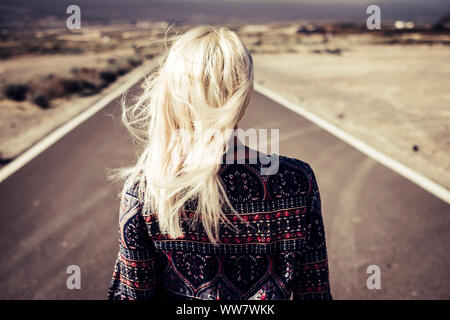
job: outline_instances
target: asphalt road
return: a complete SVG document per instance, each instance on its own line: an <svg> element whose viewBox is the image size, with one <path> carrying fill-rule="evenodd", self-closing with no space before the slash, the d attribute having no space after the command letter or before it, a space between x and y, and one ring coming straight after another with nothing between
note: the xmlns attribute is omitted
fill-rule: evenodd
<svg viewBox="0 0 450 320"><path fill-rule="evenodd" d="M244 128L280 128L280 154L299 158L310 163L316 174L321 192L330 264L332 291L336 299L450 299L450 227L450 206L399 175L386 168L310 122L259 94L255 93L245 118L241 123ZM107 169L129 164L135 160L135 149L127 133L120 123L119 103L117 99L71 132L0 184L0 250L2 254L0 266L0 299L104 299L110 279L117 251L118 193L121 185L109 183L105 174ZM69 290L66 286L67 275L66 270L69 265L78 265L81 270L81 290ZM378 265L381 271L381 290L369 290L366 285L367 276L366 269L369 265Z"/></svg>

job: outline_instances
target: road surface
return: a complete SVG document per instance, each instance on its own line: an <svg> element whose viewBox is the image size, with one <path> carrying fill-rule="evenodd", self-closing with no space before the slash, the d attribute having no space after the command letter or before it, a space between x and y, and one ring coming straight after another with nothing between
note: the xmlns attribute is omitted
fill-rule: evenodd
<svg viewBox="0 0 450 320"><path fill-rule="evenodd" d="M450 299L450 227L450 210L449 205L298 115L255 92L242 124L244 128L280 128L280 154L296 157L310 163L316 174L323 201L323 210L329 255L332 292L336 299ZM135 147L120 121L119 100L116 99L0 184L0 249L2 253L0 268L0 299L105 299L117 251L118 194L120 185L107 182L105 170L133 163L135 156ZM369 290L366 285L368 265L378 265L381 271L381 290ZM65 284L69 275L65 271L72 264L81 268L81 290L69 290ZM137 85L130 90L136 92Z"/></svg>

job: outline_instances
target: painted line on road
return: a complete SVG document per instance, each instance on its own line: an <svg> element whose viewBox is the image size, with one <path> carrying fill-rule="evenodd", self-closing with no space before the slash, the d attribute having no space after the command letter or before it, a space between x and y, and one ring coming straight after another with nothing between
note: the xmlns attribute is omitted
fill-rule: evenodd
<svg viewBox="0 0 450 320"><path fill-rule="evenodd" d="M159 61L160 59L156 58L137 69L132 76L115 90L103 97L89 108L85 110L74 118L59 127L27 150L11 162L0 169L0 183L2 182L40 154L47 149L72 130L91 117L115 99L125 92L135 84L151 72Z"/></svg>
<svg viewBox="0 0 450 320"><path fill-rule="evenodd" d="M433 181L427 177L415 171L396 160L379 151L351 135L327 121L304 108L269 89L259 84L255 83L254 87L256 91L277 103L298 114L350 145L361 152L397 173L444 201L450 204L450 191L446 188Z"/></svg>

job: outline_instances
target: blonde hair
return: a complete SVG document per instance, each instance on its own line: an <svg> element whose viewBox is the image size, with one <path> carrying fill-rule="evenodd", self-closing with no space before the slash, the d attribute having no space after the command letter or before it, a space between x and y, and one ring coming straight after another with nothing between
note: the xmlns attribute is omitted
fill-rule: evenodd
<svg viewBox="0 0 450 320"><path fill-rule="evenodd" d="M228 143L233 129L241 118L248 104L253 87L253 63L250 53L235 33L224 27L218 29L208 26L201 26L192 29L177 37L156 72L145 81L143 93L131 107L124 106L122 120L133 136L142 143L143 150L135 166L121 171L121 175L125 178L124 191L137 185L144 208L157 215L161 232L167 234L172 238L177 238L183 235L181 220L185 203L194 200L196 205L193 221L201 221L208 237L212 243L216 244L219 237L220 222L229 222L223 210L224 204L236 213L232 207L218 174L224 153L228 150Z"/></svg>

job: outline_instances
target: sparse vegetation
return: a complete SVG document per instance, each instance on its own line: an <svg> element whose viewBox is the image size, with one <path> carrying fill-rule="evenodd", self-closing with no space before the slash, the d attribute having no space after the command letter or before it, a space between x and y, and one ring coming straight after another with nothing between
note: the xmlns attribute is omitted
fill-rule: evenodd
<svg viewBox="0 0 450 320"><path fill-rule="evenodd" d="M4 86L3 91L5 97L15 101L22 101L29 100L37 106L43 109L51 108L53 99L65 97L76 94L80 96L88 96L96 94L116 81L119 77L124 75L143 63L143 58L137 57L119 58L112 58L108 59L108 66L101 68L73 67L70 72L70 77L64 77L58 76L52 73L38 79L32 80L25 84L8 84Z"/></svg>
<svg viewBox="0 0 450 320"><path fill-rule="evenodd" d="M27 85L23 84L8 84L3 88L3 92L5 96L9 99L16 101L24 101L26 100L26 96L29 89Z"/></svg>
<svg viewBox="0 0 450 320"><path fill-rule="evenodd" d="M103 80L108 83L112 83L112 82L116 81L117 77L117 74L115 72L107 70L108 71L104 71L100 72L100 76L102 79Z"/></svg>
<svg viewBox="0 0 450 320"><path fill-rule="evenodd" d="M32 98L33 103L34 103L40 107L44 109L46 109L50 107L50 102L45 95L41 94L38 94Z"/></svg>

